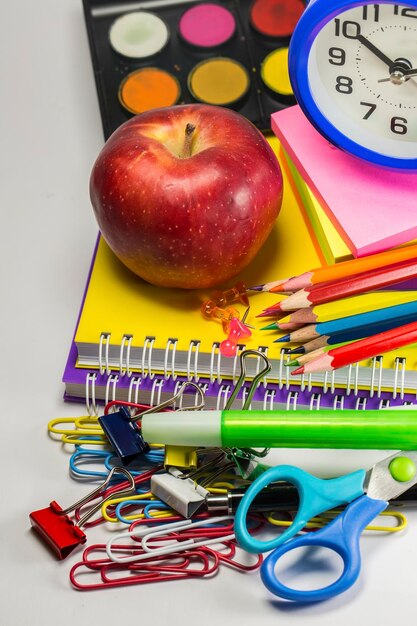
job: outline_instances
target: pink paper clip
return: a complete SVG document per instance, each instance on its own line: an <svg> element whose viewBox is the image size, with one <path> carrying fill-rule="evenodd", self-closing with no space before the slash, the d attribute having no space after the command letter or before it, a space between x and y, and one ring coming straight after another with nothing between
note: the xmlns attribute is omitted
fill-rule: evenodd
<svg viewBox="0 0 417 626"><path fill-rule="evenodd" d="M64 510L56 501L52 501L48 507L30 513L30 521L32 526L61 560L65 558L79 545L85 543L86 535L81 529L85 522L96 513L107 500L116 495L122 497L131 495L135 493L135 482L133 477L126 469L114 467L110 472L105 481L93 491L74 504ZM116 473L122 473L128 480L128 488L124 485L110 489L107 497L100 501L75 522L67 514L79 508L102 494Z"/></svg>

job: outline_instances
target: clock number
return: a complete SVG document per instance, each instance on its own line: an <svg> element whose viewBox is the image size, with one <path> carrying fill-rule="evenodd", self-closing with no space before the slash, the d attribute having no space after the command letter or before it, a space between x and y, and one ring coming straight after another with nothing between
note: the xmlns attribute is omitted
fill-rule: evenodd
<svg viewBox="0 0 417 626"><path fill-rule="evenodd" d="M375 104L370 103L366 102L360 102L360 106L361 105L369 107L369 109L363 117L364 120L367 120L375 110L377 107L377 105Z"/></svg>
<svg viewBox="0 0 417 626"><path fill-rule="evenodd" d="M408 129L407 128L406 124L408 123L406 118L400 117L393 117L391 120L390 128L393 133L401 135L405 135L406 134Z"/></svg>
<svg viewBox="0 0 417 626"><path fill-rule="evenodd" d="M416 9L406 8L402 8L400 9L399 5L394 5L394 15L399 15L403 17L417 18L417 11Z"/></svg>
<svg viewBox="0 0 417 626"><path fill-rule="evenodd" d="M334 19L335 27L335 36L340 36L340 34L347 38L352 39L356 39L360 34L360 27L359 23L351 21L345 21L341 23L339 18Z"/></svg>
<svg viewBox="0 0 417 626"><path fill-rule="evenodd" d="M351 78L346 76L338 76L336 79L336 91L343 94L350 94L353 92L353 88L352 84L353 82Z"/></svg>
<svg viewBox="0 0 417 626"><path fill-rule="evenodd" d="M331 47L329 50L329 63L333 64L334 65L343 65L345 64L346 56L345 52L343 49L335 47Z"/></svg>
<svg viewBox="0 0 417 626"><path fill-rule="evenodd" d="M379 9L380 9L379 5L375 4L371 5L367 5L363 6L362 17L363 20L367 20L369 15L369 17L374 20L372 21L378 22L379 20ZM373 11L373 17L372 14L372 9Z"/></svg>

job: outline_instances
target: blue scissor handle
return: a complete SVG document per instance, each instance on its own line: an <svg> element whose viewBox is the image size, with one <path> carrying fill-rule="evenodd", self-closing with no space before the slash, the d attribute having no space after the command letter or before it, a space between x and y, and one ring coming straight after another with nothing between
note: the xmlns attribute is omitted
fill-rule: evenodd
<svg viewBox="0 0 417 626"><path fill-rule="evenodd" d="M274 550L265 560L261 567L261 578L266 587L274 594L284 599L301 602L310 602L326 600L345 591L354 584L360 572L361 564L361 558L359 546L359 540L361 533L370 521L386 508L388 503L382 500L373 499L363 495L352 503L328 525L321 529L293 539ZM308 591L293 589L280 582L275 573L275 566L278 560L286 553L302 546L318 546L331 549L340 555L344 564L344 569L340 577L333 583L325 587Z"/></svg>
<svg viewBox="0 0 417 626"><path fill-rule="evenodd" d="M347 475L333 479L320 479L294 466L288 465L281 465L269 469L257 478L248 489L238 506L235 517L235 532L236 538L241 547L252 553L260 553L274 549L302 530L310 519L323 512L352 501L364 494L363 485L366 472L362 469ZM300 499L297 515L289 528L272 540L262 541L251 536L248 530L246 520L251 503L257 494L267 485L279 481L287 481L296 486L298 490Z"/></svg>

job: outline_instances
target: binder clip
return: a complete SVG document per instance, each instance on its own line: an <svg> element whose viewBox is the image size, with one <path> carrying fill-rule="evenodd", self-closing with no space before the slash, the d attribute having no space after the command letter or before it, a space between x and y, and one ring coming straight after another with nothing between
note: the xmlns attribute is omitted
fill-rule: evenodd
<svg viewBox="0 0 417 626"><path fill-rule="evenodd" d="M151 479L151 483L150 487L153 494L185 518L191 518L206 501L206 497L209 492L204 486L212 482L215 478L234 466L234 462L228 461L225 452L215 448L217 456L198 468L187 473L181 472L178 468L170 467L167 472L160 474L154 474ZM201 475L213 469L216 471L210 473L205 479L197 483L196 479Z"/></svg>
<svg viewBox="0 0 417 626"><path fill-rule="evenodd" d="M41 536L58 557L62 561L78 546L86 542L86 536L81 528L102 506L108 500L117 496L123 497L136 494L134 478L126 469L115 467L110 472L104 482L93 491L74 504L63 510L55 500L51 502L49 507L29 513L31 525ZM68 514L94 499L103 493L116 473L122 474L129 482L128 488L113 489L110 494L91 508L75 523Z"/></svg>
<svg viewBox="0 0 417 626"><path fill-rule="evenodd" d="M101 426L110 443L123 465L127 465L142 453L149 451L149 446L144 440L135 422L140 418L132 418L128 407L122 406L118 411L101 416L98 419Z"/></svg>
<svg viewBox="0 0 417 626"><path fill-rule="evenodd" d="M204 395L200 387L194 383L187 381L181 387L177 393L164 402L156 406L150 408L132 417L127 407L123 406L117 411L99 417L98 420L110 443L121 461L123 465L128 465L141 454L150 450L149 445L144 441L137 423L143 415L160 411L171 405L182 396L186 388L190 386L196 389L200 396L201 401L198 405L190 407L183 407L182 410L197 410L204 405Z"/></svg>

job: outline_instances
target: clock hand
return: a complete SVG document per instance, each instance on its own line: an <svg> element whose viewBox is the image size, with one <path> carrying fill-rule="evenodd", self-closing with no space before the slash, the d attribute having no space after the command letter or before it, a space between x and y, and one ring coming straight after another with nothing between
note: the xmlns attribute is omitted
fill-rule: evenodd
<svg viewBox="0 0 417 626"><path fill-rule="evenodd" d="M391 68L394 64L394 62L388 57L372 43L362 35L360 34L355 38L376 56L387 65Z"/></svg>
<svg viewBox="0 0 417 626"><path fill-rule="evenodd" d="M417 68L413 68L409 69L397 69L391 73L388 78L380 79L377 81L378 83L391 81L395 84L402 84L406 82L411 78L417 75Z"/></svg>

